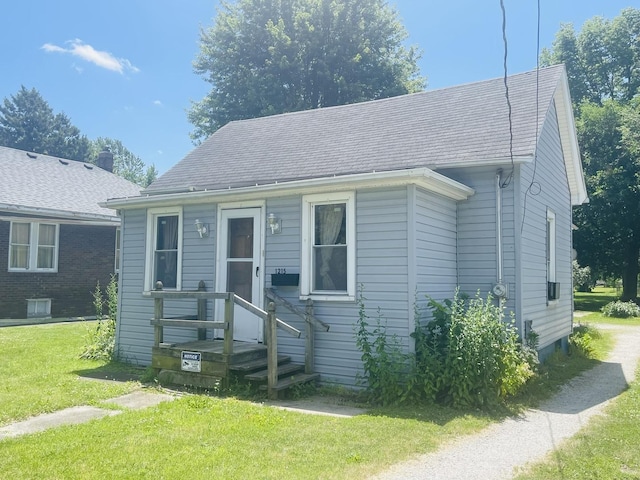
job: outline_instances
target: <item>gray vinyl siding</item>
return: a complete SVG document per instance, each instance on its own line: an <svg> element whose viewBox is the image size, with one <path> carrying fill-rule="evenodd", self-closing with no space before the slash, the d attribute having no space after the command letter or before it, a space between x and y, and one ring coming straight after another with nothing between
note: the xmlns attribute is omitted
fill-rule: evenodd
<svg viewBox="0 0 640 480"><path fill-rule="evenodd" d="M356 284L364 288L365 305L372 322L376 322L378 306L390 334L398 334L403 340L403 344L408 348L408 321L409 315L407 253L407 188L398 188L391 190L364 190L356 192ZM315 365L324 383L335 383L352 386L356 384L356 375L362 369L361 354L356 348L354 336L359 307L356 302L322 301L318 300L314 302L314 314L321 320L331 326L329 332L315 329ZM266 212L275 212L282 220L282 233L275 235L266 234L266 283L270 285L270 275L277 268L285 268L288 273L300 273L301 257L301 234L302 196L293 196L268 200ZM278 331L278 351L290 355L298 362L304 362L304 339L295 339L285 332ZM298 287L278 287L277 292L304 311L305 302L300 300ZM302 320L280 307L277 316L304 332L305 326Z"/></svg>
<svg viewBox="0 0 640 480"><path fill-rule="evenodd" d="M449 170L441 172L473 188L476 192L466 200L457 203L457 244L458 282L461 292L473 296L479 293L484 298L490 292L498 277L496 227L496 175L499 169L491 167ZM503 282L508 284L509 295L506 305L506 310L515 312L516 282L515 224L514 211L514 182L510 181L502 190L502 241L503 263ZM503 186L510 172L510 168L503 168L501 177Z"/></svg>
<svg viewBox="0 0 640 480"><path fill-rule="evenodd" d="M154 334L150 321L154 313L154 300L143 294L145 277L147 209L123 210L122 217L122 261L120 273L120 303L117 336L118 353L125 360L132 363L146 365L150 363ZM196 289L200 280L204 280L208 291L214 288L215 271L216 205L197 205L183 207L182 288L186 290ZM195 300L179 301L165 301L164 311L165 317L196 314L196 304ZM196 339L197 334L196 330L164 328L165 341L180 342ZM194 225L196 217L209 224L212 233L207 238L200 238L195 229ZM208 305L209 318L213 315L212 305Z"/></svg>
<svg viewBox="0 0 640 480"><path fill-rule="evenodd" d="M421 189L415 188L410 191L415 191L413 220L414 228L414 254L410 256L409 261L414 258L416 282L415 289L416 299L425 320L431 313L424 309L428 300L427 296L439 301L452 297L457 286L457 224L456 217L457 209L455 201Z"/></svg>
<svg viewBox="0 0 640 480"><path fill-rule="evenodd" d="M555 108L552 107L543 126L538 144L537 165L531 164L522 166L520 176L521 215L523 223L521 242L521 259L522 319L532 321L532 329L539 334L539 347L543 348L568 335L571 330L572 310L571 259L571 208L570 195L562 153ZM549 207L556 215L556 280L561 286L560 300L547 303L546 231L547 211ZM527 194L527 190L533 181L531 192Z"/></svg>

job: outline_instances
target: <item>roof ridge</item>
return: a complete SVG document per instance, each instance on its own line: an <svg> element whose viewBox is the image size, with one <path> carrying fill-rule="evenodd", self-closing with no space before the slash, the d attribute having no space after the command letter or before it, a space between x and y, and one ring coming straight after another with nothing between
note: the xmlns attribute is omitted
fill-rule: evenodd
<svg viewBox="0 0 640 480"><path fill-rule="evenodd" d="M224 125L221 129L228 125L235 124L263 121L275 117L281 117L310 114L317 111L332 111L338 109L358 108L369 104L396 101L401 98L404 99L409 97L426 95L436 92L440 92L464 88L475 85L489 84L498 81L503 81L504 77L500 76L493 78L468 82L459 84L441 87L431 90L426 90L376 99L368 100L346 104L321 107L314 108L281 113L231 121ZM560 68L564 68L564 64L555 64L537 69L529 70L508 75L508 79L514 79L519 77L536 73L537 70L552 70Z"/></svg>

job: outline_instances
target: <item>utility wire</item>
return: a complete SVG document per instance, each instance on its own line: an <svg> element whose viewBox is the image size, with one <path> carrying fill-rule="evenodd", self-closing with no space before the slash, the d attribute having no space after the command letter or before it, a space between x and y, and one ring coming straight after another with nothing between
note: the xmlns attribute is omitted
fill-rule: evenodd
<svg viewBox="0 0 640 480"><path fill-rule="evenodd" d="M536 98L535 102L536 110L536 127L534 151L533 168L531 182L525 193L523 205L523 214L521 228L521 235L523 231L527 209L527 201L528 195L536 196L540 194L541 190L541 185L535 181L537 166L538 145L539 125L539 79L540 65L539 61L540 57L540 19L541 17L540 0L537 0L537 34L536 53L537 57L536 62Z"/></svg>
<svg viewBox="0 0 640 480"><path fill-rule="evenodd" d="M500 0L500 5L502 12L502 32L504 48L504 55L503 64L504 74L503 78L505 89L505 95L508 108L509 134L509 149L511 165L511 170L502 184L500 188L506 188L510 183L513 177L514 173L513 144L513 133L512 110L509 94L507 66L508 54L508 45L506 31L506 12L504 4L504 0Z"/></svg>

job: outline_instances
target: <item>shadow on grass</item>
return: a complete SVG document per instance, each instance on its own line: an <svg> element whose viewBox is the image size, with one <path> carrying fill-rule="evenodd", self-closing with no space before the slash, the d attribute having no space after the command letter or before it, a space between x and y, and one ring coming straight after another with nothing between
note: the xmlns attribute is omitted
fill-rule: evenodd
<svg viewBox="0 0 640 480"><path fill-rule="evenodd" d="M124 382L131 381L141 381L145 375L146 369L119 362L110 362L102 366L90 369L77 370L72 372L80 377L90 379Z"/></svg>
<svg viewBox="0 0 640 480"><path fill-rule="evenodd" d="M584 292L574 292L574 306L575 310L578 310L594 312L599 312L604 305L619 299L619 295L616 294L615 291L599 292L595 288L594 291L586 293Z"/></svg>

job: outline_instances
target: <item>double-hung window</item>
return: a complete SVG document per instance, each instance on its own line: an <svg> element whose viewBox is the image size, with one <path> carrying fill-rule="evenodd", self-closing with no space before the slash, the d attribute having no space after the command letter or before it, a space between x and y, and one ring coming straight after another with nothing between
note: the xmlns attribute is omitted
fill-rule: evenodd
<svg viewBox="0 0 640 480"><path fill-rule="evenodd" d="M308 195L303 197L302 227L302 242L301 295L318 299L335 300L350 300L355 298L355 210L354 193L349 192L317 195Z"/></svg>
<svg viewBox="0 0 640 480"><path fill-rule="evenodd" d="M57 272L59 227L55 224L32 222L11 222L9 257L9 271Z"/></svg>
<svg viewBox="0 0 640 480"><path fill-rule="evenodd" d="M158 209L151 209L148 214L147 259L145 289L150 290L154 289L157 281L161 281L164 289L181 289L182 216L181 209L162 210Z"/></svg>
<svg viewBox="0 0 640 480"><path fill-rule="evenodd" d="M551 210L547 210L546 221L546 250L547 284L547 300L555 300L559 298L559 284L556 283L556 218L555 213Z"/></svg>

